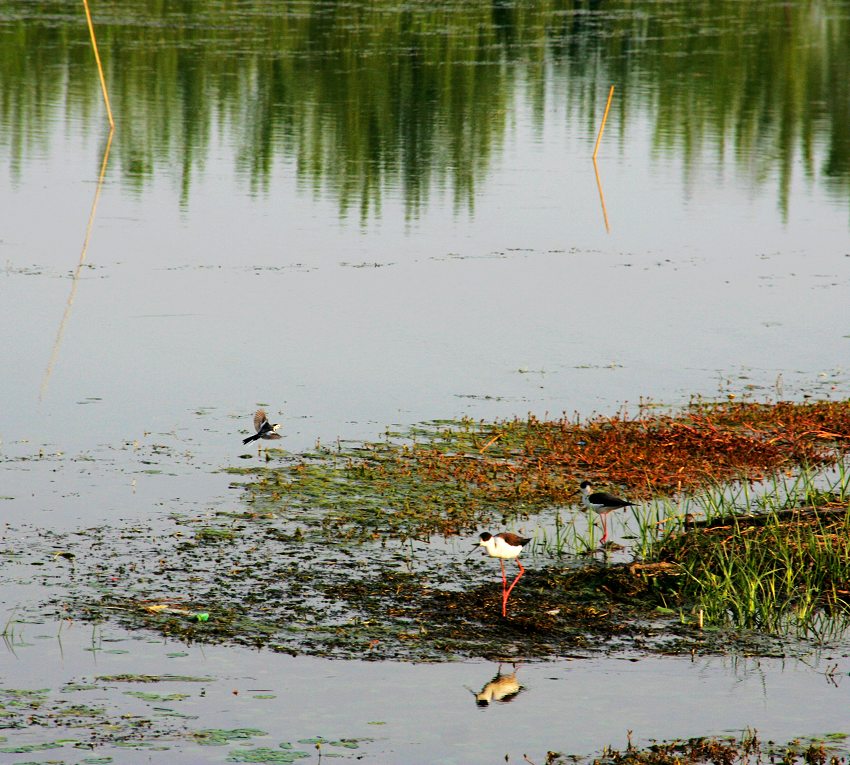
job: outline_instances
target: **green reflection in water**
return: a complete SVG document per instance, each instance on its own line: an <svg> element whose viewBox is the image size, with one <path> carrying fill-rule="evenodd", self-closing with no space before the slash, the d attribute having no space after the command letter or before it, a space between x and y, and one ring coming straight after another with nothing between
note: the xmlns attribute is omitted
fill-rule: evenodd
<svg viewBox="0 0 850 765"><path fill-rule="evenodd" d="M716 0L674 2L462 1L281 2L273 0L187 0L183 2L94 0L93 11L118 129L116 141L123 183L141 189L156 171L179 169L184 205L217 135L234 147L235 164L254 194L268 190L276 165L290 163L303 190L336 195L342 214L378 215L385 193L402 197L409 217L416 217L433 191L452 193L456 208L472 207L475 191L502 145L522 98L540 131L549 105L560 106L587 137L589 155L609 83L618 85L615 126L623 146L636 119L649 119L659 155L682 155L687 169L705 158L730 159L751 182L778 184L779 208L786 211L793 165L800 159L806 172L842 199L850 198L850 11L847 2ZM104 130L97 78L79 2L0 2L0 140L10 158L13 177L25 172L27 158L47 150L53 122L60 118L80 119L86 130Z"/></svg>

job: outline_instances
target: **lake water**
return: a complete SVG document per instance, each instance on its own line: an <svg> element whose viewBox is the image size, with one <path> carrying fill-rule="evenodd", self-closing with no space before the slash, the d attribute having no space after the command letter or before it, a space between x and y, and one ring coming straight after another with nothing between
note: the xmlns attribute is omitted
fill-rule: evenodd
<svg viewBox="0 0 850 765"><path fill-rule="evenodd" d="M451 417L489 418L634 409L642 398L676 406L694 395L847 398L850 343L850 4L843 2L605 2L461 3L205 2L174 7L152 2L98 2L92 9L116 123L101 186L98 182L109 132L82 7L76 2L17 2L0 3L0 339L5 374L0 392L0 493L9 550L22 523L52 529L161 516L177 505L202 510L239 504L220 468L237 464L255 407L264 403L294 452L338 438L377 438L388 425ZM485 682L491 667L347 669L333 664L321 671L384 688L389 700L412 694L387 678L400 671L424 698ZM750 714L751 685L736 685L737 721L778 725L780 695L823 686L823 678L773 665L762 711ZM625 729L600 712L581 722L584 738L547 738L542 747L584 751L621 740ZM717 732L732 723L721 716L683 725L654 694L646 738ZM523 710L529 729L577 714L538 689L505 708ZM483 763L504 754L504 740L480 746L492 733L465 691L459 691ZM608 709L618 695L599 696L593 678L626 672L618 661L589 668L581 692L587 709ZM377 760L410 761L411 730L397 727ZM451 735L435 717L427 756L450 762ZM591 159L610 86L616 86L596 166ZM788 736L822 732L819 708ZM681 660L641 660L662 674L680 672ZM708 670L712 683L733 684L726 670ZM238 666L244 655L219 648L215 653ZM10 611L23 595L15 588L2 599Z"/></svg>

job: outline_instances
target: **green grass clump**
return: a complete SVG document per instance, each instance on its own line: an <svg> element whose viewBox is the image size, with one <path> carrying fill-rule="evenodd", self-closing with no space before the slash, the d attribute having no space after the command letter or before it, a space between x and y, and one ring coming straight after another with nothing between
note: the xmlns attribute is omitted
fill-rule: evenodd
<svg viewBox="0 0 850 765"><path fill-rule="evenodd" d="M704 623L771 632L816 633L850 624L850 506L844 474L836 487L827 490L817 489L811 476L804 472L790 486L776 481L765 493L747 497L750 513L740 504L741 492L716 492L708 503L710 510L685 533L666 534L646 546L645 562L674 563L680 568L679 591L663 593L701 615Z"/></svg>

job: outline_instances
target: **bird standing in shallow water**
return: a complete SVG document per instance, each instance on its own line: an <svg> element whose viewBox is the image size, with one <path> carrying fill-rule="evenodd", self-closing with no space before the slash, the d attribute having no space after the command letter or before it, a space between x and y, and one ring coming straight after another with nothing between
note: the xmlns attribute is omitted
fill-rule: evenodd
<svg viewBox="0 0 850 765"><path fill-rule="evenodd" d="M266 440L280 439L281 435L277 431L281 425L269 423L266 413L263 409L258 409L254 416L254 426L257 433L242 440L244 445L259 439L268 439Z"/></svg>
<svg viewBox="0 0 850 765"><path fill-rule="evenodd" d="M601 540L602 545L606 542L608 536L607 523L607 514L615 510L621 509L626 507L633 506L633 503L605 492L591 492L591 486L590 482L585 480L579 485L582 493L582 501L587 508L597 513L601 516L603 527L603 536Z"/></svg>
<svg viewBox="0 0 850 765"><path fill-rule="evenodd" d="M490 556L500 559L503 581L502 606L502 615L506 617L506 608L509 595L525 571L518 558L524 547L531 539L509 532L503 532L495 535L485 532L479 535L479 541L476 545L484 547ZM506 559L515 559L519 569L519 573L508 589L504 563Z"/></svg>

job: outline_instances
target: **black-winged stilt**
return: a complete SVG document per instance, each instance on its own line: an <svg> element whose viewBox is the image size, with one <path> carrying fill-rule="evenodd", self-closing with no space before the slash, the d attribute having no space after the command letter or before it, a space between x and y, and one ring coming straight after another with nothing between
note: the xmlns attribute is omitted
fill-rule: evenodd
<svg viewBox="0 0 850 765"><path fill-rule="evenodd" d="M590 510L592 510L601 516L603 527L603 536L600 543L605 543L608 537L607 522L607 514L615 510L621 509L626 507L633 506L633 503L605 492L592 492L590 482L585 480L579 485L582 493L582 503Z"/></svg>
<svg viewBox="0 0 850 765"><path fill-rule="evenodd" d="M491 557L499 558L503 577L502 615L506 617L506 608L509 595L525 571L518 558L526 544L531 541L531 538L526 538L510 532L504 532L494 535L484 532L479 535L477 546L482 546ZM508 588L505 570L504 560L515 559L520 571L512 584Z"/></svg>
<svg viewBox="0 0 850 765"><path fill-rule="evenodd" d="M266 413L263 409L258 409L254 416L254 426L257 433L242 440L244 445L259 439L268 439L266 440L280 439L281 435L277 431L281 425L269 423Z"/></svg>

